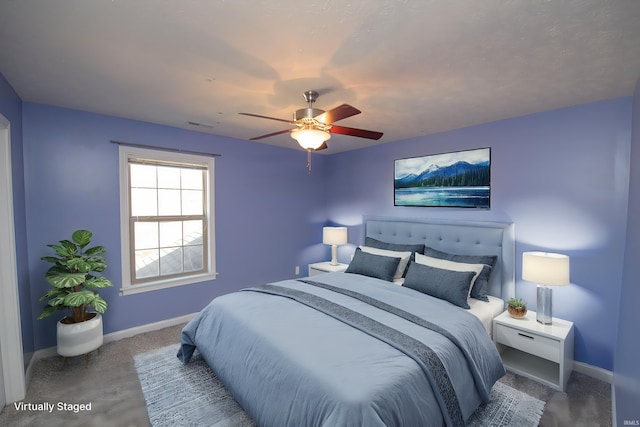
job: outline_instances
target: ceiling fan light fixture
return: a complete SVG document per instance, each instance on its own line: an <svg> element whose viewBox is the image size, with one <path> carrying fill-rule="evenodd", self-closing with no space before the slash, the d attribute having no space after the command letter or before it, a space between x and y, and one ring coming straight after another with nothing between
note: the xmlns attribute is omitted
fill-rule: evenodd
<svg viewBox="0 0 640 427"><path fill-rule="evenodd" d="M314 150L320 147L325 142L331 138L331 134L329 132L317 129L297 129L292 131L290 135L294 139L298 142L300 146L306 150Z"/></svg>

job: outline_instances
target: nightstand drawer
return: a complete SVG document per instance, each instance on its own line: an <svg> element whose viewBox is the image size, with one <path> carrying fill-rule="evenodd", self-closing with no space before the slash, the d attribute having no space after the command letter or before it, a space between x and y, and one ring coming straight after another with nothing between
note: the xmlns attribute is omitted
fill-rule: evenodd
<svg viewBox="0 0 640 427"><path fill-rule="evenodd" d="M506 345L557 363L560 362L560 345L558 341L535 334L508 327L498 324L496 330L496 342Z"/></svg>
<svg viewBox="0 0 640 427"><path fill-rule="evenodd" d="M309 271L308 274L310 277L313 276L326 273L328 271L318 269L311 267L309 267Z"/></svg>

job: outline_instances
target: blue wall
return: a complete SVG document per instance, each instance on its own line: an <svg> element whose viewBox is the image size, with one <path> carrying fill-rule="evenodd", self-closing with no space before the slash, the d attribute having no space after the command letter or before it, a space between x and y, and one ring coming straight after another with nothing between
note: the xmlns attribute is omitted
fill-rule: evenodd
<svg viewBox="0 0 640 427"><path fill-rule="evenodd" d="M536 310L535 284L521 281L521 252L529 250L546 250L571 255L571 285L554 289L554 315L575 322L575 358L580 361L612 371L617 331L621 276L625 243L632 98L621 98L536 114L334 155L329 157L327 185L331 190L328 197L329 221L350 226L349 237L352 244L360 243L360 222L363 214L515 222L517 270L516 295L525 299L531 309ZM491 146L492 166L492 193L490 210L402 207L393 207L393 161L396 159ZM346 262L352 248L342 247L341 261Z"/></svg>
<svg viewBox="0 0 640 427"><path fill-rule="evenodd" d="M315 155L313 175L307 175L305 152L107 116L31 103L23 103L25 181L29 271L31 275L33 316L39 314L43 306L37 299L49 288L43 278L48 265L39 259L50 252L46 245L69 237L74 229L86 228L94 232L94 243L107 247L108 268L105 274L117 286L100 291L110 305L104 317L105 334L198 311L215 296L262 282L294 277L295 266L300 265L302 274L309 259L322 258L326 249L320 245L322 218L318 216L325 204L322 181L327 157ZM210 282L120 297L118 291L121 284L120 251L118 148L111 140L222 154L216 161L216 241L218 278ZM58 319L54 316L33 323L35 348L40 349L55 345L55 325Z"/></svg>
<svg viewBox="0 0 640 427"><path fill-rule="evenodd" d="M615 362L615 388L617 425L624 425L624 421L637 422L640 418L640 411L637 406L640 401L640 366L638 362L640 355L640 341L638 328L640 324L640 311L637 306L640 302L640 262L640 196L640 78L636 85L633 108L631 162L627 237L619 316L619 328Z"/></svg>
<svg viewBox="0 0 640 427"><path fill-rule="evenodd" d="M31 301L30 282L27 258L27 228L25 210L25 201L23 151L22 101L1 73L0 76L0 113L10 122L11 138L12 178L15 230L18 284L19 288L18 292L20 305L23 351L27 362L34 349L33 332L33 318L31 310Z"/></svg>

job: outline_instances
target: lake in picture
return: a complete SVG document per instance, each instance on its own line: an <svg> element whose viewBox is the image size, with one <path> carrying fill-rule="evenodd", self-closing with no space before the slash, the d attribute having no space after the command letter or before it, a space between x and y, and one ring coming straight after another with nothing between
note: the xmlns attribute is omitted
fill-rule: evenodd
<svg viewBox="0 0 640 427"><path fill-rule="evenodd" d="M455 187L421 188L404 188L396 189L395 194L395 206L417 206L462 207L485 208L489 208L490 192L490 187Z"/></svg>
<svg viewBox="0 0 640 427"><path fill-rule="evenodd" d="M490 208L490 148L480 149L395 160L394 189L394 206L450 207Z"/></svg>

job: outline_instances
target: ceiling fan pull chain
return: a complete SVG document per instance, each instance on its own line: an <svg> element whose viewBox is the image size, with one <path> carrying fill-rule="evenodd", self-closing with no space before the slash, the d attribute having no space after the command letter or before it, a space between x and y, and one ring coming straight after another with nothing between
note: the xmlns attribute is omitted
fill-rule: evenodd
<svg viewBox="0 0 640 427"><path fill-rule="evenodd" d="M311 173L311 154L312 150L308 149L307 151L308 155L307 165L308 171L309 176Z"/></svg>

